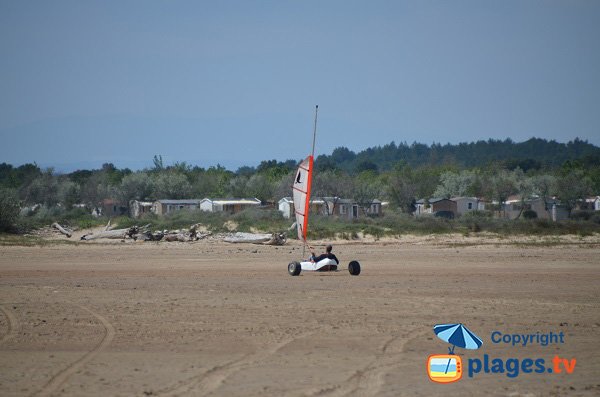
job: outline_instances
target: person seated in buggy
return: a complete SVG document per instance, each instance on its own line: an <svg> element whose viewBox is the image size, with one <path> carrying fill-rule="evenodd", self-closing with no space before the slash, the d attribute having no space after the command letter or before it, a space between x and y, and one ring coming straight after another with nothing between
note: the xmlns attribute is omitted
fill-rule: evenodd
<svg viewBox="0 0 600 397"><path fill-rule="evenodd" d="M318 262L322 260L327 258L333 260L339 265L339 261L337 257L332 252L332 245L327 245L326 248L326 253L316 256L314 252L314 248L310 246L311 252L310 262Z"/></svg>

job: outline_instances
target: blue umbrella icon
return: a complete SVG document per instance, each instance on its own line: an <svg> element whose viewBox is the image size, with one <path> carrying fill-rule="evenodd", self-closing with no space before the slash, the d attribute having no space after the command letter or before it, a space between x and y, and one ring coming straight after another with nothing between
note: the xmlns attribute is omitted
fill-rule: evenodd
<svg viewBox="0 0 600 397"><path fill-rule="evenodd" d="M472 332L465 326L461 324L438 324L433 327L435 334L444 341L452 344L452 348L448 347L450 356L454 354L454 348L457 346L468 349L478 349L483 343L481 339ZM445 373L447 373L451 362L449 358Z"/></svg>
<svg viewBox="0 0 600 397"><path fill-rule="evenodd" d="M449 346L449 354L454 354L454 349L456 346L467 349L477 349L483 345L482 340L465 326L461 324L438 324L433 327L435 334L441 339L453 345L451 349Z"/></svg>

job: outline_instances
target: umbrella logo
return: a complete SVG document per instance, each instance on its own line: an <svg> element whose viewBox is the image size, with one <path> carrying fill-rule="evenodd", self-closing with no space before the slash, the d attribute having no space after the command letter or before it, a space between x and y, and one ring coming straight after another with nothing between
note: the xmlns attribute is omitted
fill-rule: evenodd
<svg viewBox="0 0 600 397"><path fill-rule="evenodd" d="M453 353L456 346L467 349L477 349L483 345L482 340L465 326L462 324L438 324L433 327L435 334L444 341L449 343L453 346L448 348L448 354L429 356L427 366L428 375L431 380L438 383L449 383L457 381L462 378L463 370L461 357Z"/></svg>

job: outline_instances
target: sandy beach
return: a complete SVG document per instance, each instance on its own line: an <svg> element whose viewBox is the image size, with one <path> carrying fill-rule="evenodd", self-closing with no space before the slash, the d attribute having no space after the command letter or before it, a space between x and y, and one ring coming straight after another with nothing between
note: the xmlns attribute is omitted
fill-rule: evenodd
<svg viewBox="0 0 600 397"><path fill-rule="evenodd" d="M189 243L95 243L0 247L0 395L5 396L133 396L282 396L405 396L448 395L540 396L555 395L592 396L600 394L600 238L562 237L559 245L555 238L507 239L493 237L409 236L381 241L338 241L333 249L344 265L355 258L362 264L362 274L356 278L343 271L332 273L302 273L298 278L287 275L287 263L301 256L302 248L295 240L284 246L234 245L212 240ZM484 341L480 350L455 349L463 363L463 378L451 384L436 384L428 378L426 364L430 354L446 354L450 345L436 337L432 326L445 323L463 323ZM517 376L482 371L468 375L469 360L484 360L484 355L502 360L544 359L549 369L555 356L577 362L570 373L520 371ZM494 331L502 335L563 333L563 343L516 345L492 341Z"/></svg>

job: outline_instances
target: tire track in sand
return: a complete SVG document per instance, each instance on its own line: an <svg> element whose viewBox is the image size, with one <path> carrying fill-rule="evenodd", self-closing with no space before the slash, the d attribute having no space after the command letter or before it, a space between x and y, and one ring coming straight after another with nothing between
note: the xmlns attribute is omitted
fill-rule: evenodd
<svg viewBox="0 0 600 397"><path fill-rule="evenodd" d="M95 348L91 350L75 361L58 373L51 377L44 387L34 394L36 396L49 396L56 392L68 379L108 346L109 346L115 335L115 331L113 326L106 318L87 307L73 302L68 302L87 312L100 321L105 330L105 334L101 341L97 344Z"/></svg>
<svg viewBox="0 0 600 397"><path fill-rule="evenodd" d="M5 342L16 336L18 328L20 327L18 321L11 311L0 305L0 311L3 312L7 320L8 325L8 329L6 334L0 337L0 344Z"/></svg>
<svg viewBox="0 0 600 397"><path fill-rule="evenodd" d="M389 355L390 347L399 340L403 340L396 350L403 351L408 342L427 334L424 332L416 334L410 331L402 335L393 336L385 341L378 350L375 358L364 367L355 371L343 384L339 384L329 387L327 387L305 394L310 397L323 396L332 396L336 397L354 395L367 395L371 396L377 394L385 383L384 377L392 369L402 364L397 354Z"/></svg>
<svg viewBox="0 0 600 397"><path fill-rule="evenodd" d="M209 395L216 391L229 377L246 368L264 361L274 355L287 346L298 340L314 334L317 332L307 332L283 341L274 345L270 348L262 350L256 353L247 354L238 359L213 367L199 375L194 376L175 385L155 392L157 395L173 397L183 395L188 395L191 393L203 395Z"/></svg>

